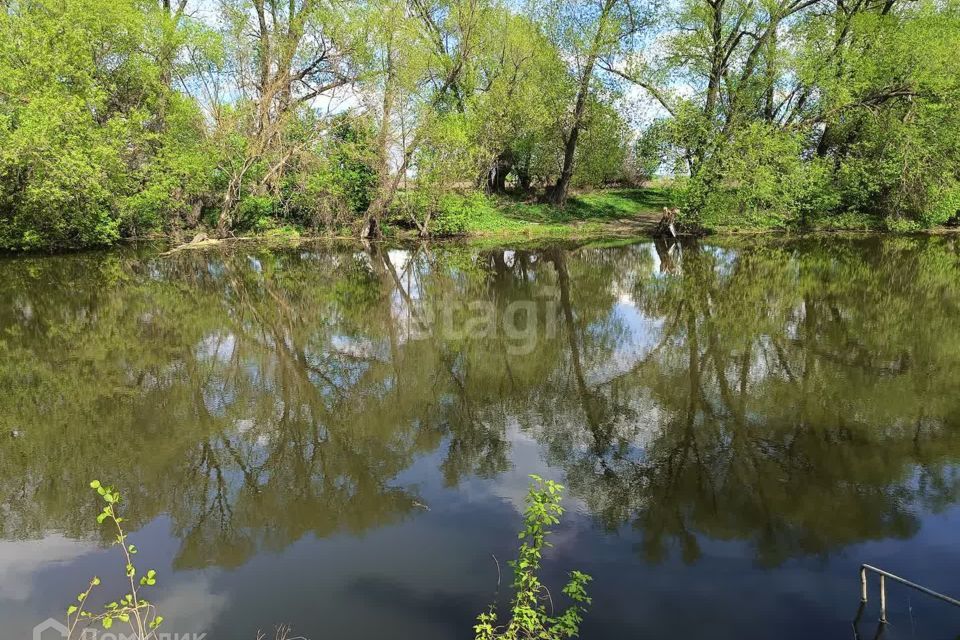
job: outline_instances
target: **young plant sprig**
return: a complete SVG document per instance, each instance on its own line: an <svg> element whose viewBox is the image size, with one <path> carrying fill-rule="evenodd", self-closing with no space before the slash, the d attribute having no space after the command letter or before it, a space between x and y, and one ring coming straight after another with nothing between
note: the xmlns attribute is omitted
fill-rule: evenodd
<svg viewBox="0 0 960 640"><path fill-rule="evenodd" d="M106 522L116 530L114 544L121 548L125 562L125 574L129 582L130 591L118 600L105 605L102 612L94 613L85 609L89 595L100 582L99 577L94 576L85 591L77 595L77 603L69 606L67 610L67 640L72 640L87 627L98 622L106 629L110 629L117 622L128 624L136 640L155 640L157 630L164 618L158 615L154 606L140 595L140 588L156 585L157 573L151 569L138 578L138 573L132 557L137 554L136 546L128 542L128 537L122 525L123 520L117 509L122 496L111 487L102 485L98 480L92 480L90 486L101 497L105 504L96 521L101 525Z"/></svg>
<svg viewBox="0 0 960 640"><path fill-rule="evenodd" d="M511 618L503 625L499 625L495 605L491 606L488 611L480 614L474 627L476 640L557 640L577 637L586 608L592 601L586 591L586 585L592 578L588 575L576 570L569 573L569 581L561 591L574 603L558 615L554 615L552 599L546 586L541 583L539 577L543 548L553 546L547 539L551 532L548 528L558 524L564 510L561 505L563 485L531 474L532 483L527 495L524 527L518 538L522 540L517 559L509 563L514 573L513 587L514 593L510 610ZM551 611L546 610L549 602Z"/></svg>

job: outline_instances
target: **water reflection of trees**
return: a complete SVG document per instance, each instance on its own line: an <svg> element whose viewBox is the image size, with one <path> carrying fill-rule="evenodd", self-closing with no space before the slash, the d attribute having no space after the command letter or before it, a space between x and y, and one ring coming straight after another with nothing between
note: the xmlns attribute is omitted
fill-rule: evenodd
<svg viewBox="0 0 960 640"><path fill-rule="evenodd" d="M440 449L442 477L452 486L469 474L496 475L510 466L508 426L515 424L541 441L574 490L609 528L632 524L642 531L644 557L658 561L675 544L689 562L698 558L701 536L750 541L762 561L772 563L800 553L823 553L851 542L916 532L916 506L939 509L956 501L959 484L950 464L960 450L958 404L953 398L960 360L958 253L951 239L755 243L744 248L654 246L473 252L442 246L405 250L309 247L290 252L245 247L222 253L182 253L166 258L119 254L20 260L4 264L0 287L0 411L4 537L23 537L58 528L76 536L88 532L82 488L93 472L112 477L136 503L141 522L166 511L182 544L177 561L183 566L240 564L260 547L282 547L308 533L358 532L403 518L416 510L420 497L395 479L419 457ZM535 300L539 332L532 354L516 353L504 332L451 331L429 318L438 309L448 310L457 328L471 321L466 301L482 301L501 313L514 301Z"/></svg>
<svg viewBox="0 0 960 640"><path fill-rule="evenodd" d="M594 386L581 414L597 413L596 405L611 408L592 441L573 456L567 442L552 449L558 462L567 468L571 483L609 527L631 522L643 533L643 555L655 562L675 543L689 562L699 556L698 536L751 541L761 561L773 563L799 553L823 553L844 544L872 538L910 536L918 527L914 511L919 506L937 508L955 502L960 485L950 464L960 452L955 386L960 332L953 321L960 295L955 283L960 259L951 242L924 242L769 244L739 251L689 247L683 252L682 275L661 278L652 273L634 283L632 298L647 315L664 319L656 346L629 371ZM648 393L651 418L645 446L637 446L637 432L615 430L618 397ZM559 427L545 426L547 439L556 431L565 439L567 416Z"/></svg>

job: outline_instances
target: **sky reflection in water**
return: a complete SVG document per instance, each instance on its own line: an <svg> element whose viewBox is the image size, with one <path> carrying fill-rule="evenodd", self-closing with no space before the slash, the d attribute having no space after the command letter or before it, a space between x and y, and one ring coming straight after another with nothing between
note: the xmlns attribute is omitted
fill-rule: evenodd
<svg viewBox="0 0 960 640"><path fill-rule="evenodd" d="M572 567L591 573L594 603L583 637L848 637L857 602L857 565L869 561L956 596L960 553L955 544L960 446L960 252L955 238L762 240L723 246L563 246L526 250L479 250L443 245L400 250L313 244L283 251L254 246L160 257L150 250L0 260L0 455L3 478L0 568L1 637L24 638L38 621L61 612L92 575L111 576L112 553L94 527L95 502L86 485L93 476L116 484L126 496L142 564L160 570L156 601L174 631L206 631L211 638L254 638L256 630L285 622L310 638L463 638L496 589L497 565L511 556L529 472L567 484L569 515L558 530L545 575L553 585ZM893 636L954 638L960 619L950 608L894 588L890 598ZM860 631L872 637L876 613L869 610ZM121 587L105 580L104 598Z"/></svg>

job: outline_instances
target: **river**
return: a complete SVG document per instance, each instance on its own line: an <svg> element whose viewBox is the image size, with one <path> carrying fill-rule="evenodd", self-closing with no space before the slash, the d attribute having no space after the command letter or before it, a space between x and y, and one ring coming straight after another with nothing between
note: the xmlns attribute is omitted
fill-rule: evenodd
<svg viewBox="0 0 960 640"><path fill-rule="evenodd" d="M118 487L139 566L158 570L158 584L147 592L166 620L165 630L240 640L284 622L307 638L471 638L474 618L490 604L514 551L530 473L564 483L566 512L546 555L543 578L556 596L569 569L588 572L593 603L582 628L584 638L849 638L859 602L858 566L869 562L954 596L960 594L960 239L953 237L831 237L704 240L670 247L646 241L497 248L443 244L392 247L318 243L282 248L249 243L163 255L150 246L64 256L0 257L0 639L21 640L40 620L61 615L94 574L102 578L99 601L121 596L123 563L95 520L99 507L88 483L95 478ZM888 637L954 638L960 630L960 611L891 585ZM858 628L872 639L878 612L874 596Z"/></svg>

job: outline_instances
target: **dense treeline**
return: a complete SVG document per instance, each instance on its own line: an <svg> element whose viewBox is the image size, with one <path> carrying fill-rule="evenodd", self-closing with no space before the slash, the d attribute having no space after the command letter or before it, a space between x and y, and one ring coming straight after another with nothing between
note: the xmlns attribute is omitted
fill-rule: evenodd
<svg viewBox="0 0 960 640"><path fill-rule="evenodd" d="M945 223L960 210L960 60L960 4L955 0L686 0L662 5L640 0L540 0L521 6L494 0L138 0L0 0L0 248L74 247L110 243L121 237L205 227L223 234L287 224L366 236L380 234L385 221L407 226L424 235L458 232L471 212L472 192L518 191L562 207L571 189L640 179L663 169L676 176L675 193L687 220L712 226L883 223L898 229Z"/></svg>

